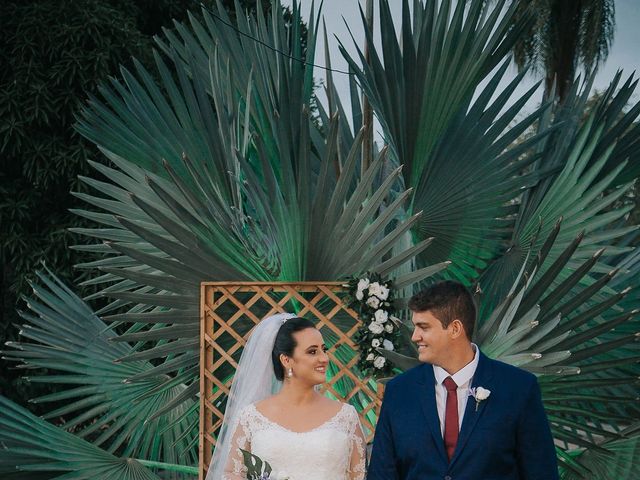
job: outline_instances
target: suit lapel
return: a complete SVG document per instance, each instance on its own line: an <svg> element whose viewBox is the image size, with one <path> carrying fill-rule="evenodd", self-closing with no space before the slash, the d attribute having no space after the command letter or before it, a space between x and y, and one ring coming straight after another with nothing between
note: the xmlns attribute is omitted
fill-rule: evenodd
<svg viewBox="0 0 640 480"><path fill-rule="evenodd" d="M423 373L420 382L420 387L422 391L419 396L422 409L425 416L436 446L444 461L448 462L447 456L445 451L443 438L442 436L435 395L435 379L432 365L426 364L422 367Z"/></svg>
<svg viewBox="0 0 640 480"><path fill-rule="evenodd" d="M451 460L452 465L461 454L465 445L469 439L475 426L490 402L488 399L479 403L476 409L476 402L474 398L470 397L467 402L459 436L453 458ZM481 386L485 388L491 389L492 367L490 359L480 352L480 356L477 369L472 379L471 388Z"/></svg>

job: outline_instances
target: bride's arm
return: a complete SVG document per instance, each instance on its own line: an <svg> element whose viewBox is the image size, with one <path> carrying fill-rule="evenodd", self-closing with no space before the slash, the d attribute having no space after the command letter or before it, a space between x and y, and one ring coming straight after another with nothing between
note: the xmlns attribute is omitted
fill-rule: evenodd
<svg viewBox="0 0 640 480"><path fill-rule="evenodd" d="M246 468L244 464L243 457L241 449L251 451L250 437L250 433L244 418L241 418L233 434L230 444L230 449L224 470L222 480L246 480Z"/></svg>
<svg viewBox="0 0 640 480"><path fill-rule="evenodd" d="M354 420L353 418L354 426L351 436L351 444L350 449L351 451L348 476L349 480L364 480L366 472L366 442L357 412L354 407L353 412Z"/></svg>

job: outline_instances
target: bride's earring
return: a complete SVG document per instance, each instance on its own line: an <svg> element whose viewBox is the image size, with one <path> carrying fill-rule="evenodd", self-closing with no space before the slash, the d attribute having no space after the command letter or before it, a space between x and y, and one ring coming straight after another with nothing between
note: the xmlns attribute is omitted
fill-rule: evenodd
<svg viewBox="0 0 640 480"><path fill-rule="evenodd" d="M287 372L287 376L290 380L291 379L293 375L293 371L291 367L289 368L288 368Z"/></svg>

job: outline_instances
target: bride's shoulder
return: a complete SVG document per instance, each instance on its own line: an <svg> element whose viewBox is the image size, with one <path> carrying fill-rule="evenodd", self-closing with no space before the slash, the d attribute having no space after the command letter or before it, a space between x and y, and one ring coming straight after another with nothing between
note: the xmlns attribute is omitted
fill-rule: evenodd
<svg viewBox="0 0 640 480"><path fill-rule="evenodd" d="M341 413L350 406L346 403L323 396L319 396L319 403L316 403L316 411L322 412L326 415L334 416Z"/></svg>
<svg viewBox="0 0 640 480"><path fill-rule="evenodd" d="M358 417L356 409L351 404L337 400L330 399L325 397L326 404L328 410L332 411L335 417L343 417L349 418Z"/></svg>
<svg viewBox="0 0 640 480"><path fill-rule="evenodd" d="M346 429L347 432L352 433L355 431L360 423L360 419L356 409L354 406L345 402L334 401L337 406L337 413L332 417L331 423L339 425L341 429Z"/></svg>
<svg viewBox="0 0 640 480"><path fill-rule="evenodd" d="M256 404L257 402L253 403L250 403L241 408L238 413L238 419L242 424L246 423L251 420L255 418L257 413Z"/></svg>
<svg viewBox="0 0 640 480"><path fill-rule="evenodd" d="M348 403L343 402L339 402L342 404L341 411L345 411L347 415L351 417L359 418L358 415L356 408L352 405Z"/></svg>

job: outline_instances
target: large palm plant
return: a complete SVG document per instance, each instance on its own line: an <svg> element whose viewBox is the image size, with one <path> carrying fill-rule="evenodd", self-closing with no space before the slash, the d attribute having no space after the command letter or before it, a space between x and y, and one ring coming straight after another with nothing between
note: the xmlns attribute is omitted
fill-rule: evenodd
<svg viewBox="0 0 640 480"><path fill-rule="evenodd" d="M528 8L536 11L535 21L530 23L526 31L521 35L513 49L516 63L520 69L531 66L544 73L545 83L545 96L556 95L561 102L569 93L576 74L581 68L588 72L594 70L607 58L615 30L615 2L611 0L579 0L568 2L560 0L535 0L530 2L513 1L517 8L516 16L523 15Z"/></svg>
<svg viewBox="0 0 640 480"><path fill-rule="evenodd" d="M309 18L307 36L302 40L297 4L288 29L280 8L232 22L222 8L169 31L158 42L155 73L138 65L103 86L100 97L90 99L77 129L101 148L108 162L93 162L95 176L83 179L94 192L77 196L91 206L76 210L97 227L77 230L99 241L81 248L95 257L80 266L94 273L90 281L109 302L96 313L50 274L42 274L24 317L23 339L4 354L27 368L48 367L57 372L33 379L73 386L39 400L67 402L47 417L64 417L76 437L30 417L14 405L0 411L0 439L10 450L0 452L0 468L13 467L16 451L21 468L41 471L45 479L65 470L64 478L87 478L91 469L69 460L69 452L83 450L87 464L100 465L105 478L154 478L143 465L169 470L178 478L195 463L199 283L204 280L328 280L374 269L408 290L452 261L447 273L483 290L478 340L489 354L540 374L548 412L557 432L558 452L566 478L605 478L606 469L633 470L638 413L634 404L605 402L604 398L631 396L637 376L637 294L627 292L639 260L629 247L632 229L618 226L626 210L613 207L639 173L640 130L633 125L640 107L623 110L636 85L632 78L618 89L619 76L585 120L588 87L574 86L569 99L560 106L545 104L519 121L521 110L534 91L514 97L519 77L499 87L509 65L508 55L530 20L505 2L414 2L412 10L404 1L401 31L396 35L387 2L380 0L381 51L370 41L371 63L348 57L353 72L351 104L357 107L357 82L374 105L386 143L367 170L359 170L362 137L357 118L349 125L330 74L327 78L327 107L318 98L312 65L299 60L313 58L318 30L316 17ZM54 438L58 431L59 450L38 451L38 438ZM412 362L410 356L395 358L400 366Z"/></svg>

